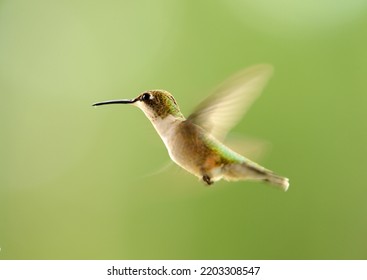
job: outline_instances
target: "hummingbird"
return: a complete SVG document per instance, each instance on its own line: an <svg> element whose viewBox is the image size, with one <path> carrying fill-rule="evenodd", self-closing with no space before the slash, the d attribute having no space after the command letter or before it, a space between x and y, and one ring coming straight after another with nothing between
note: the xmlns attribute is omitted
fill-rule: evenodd
<svg viewBox="0 0 367 280"><path fill-rule="evenodd" d="M278 175L272 171L263 167L229 148L222 142L229 131L241 118L259 95L272 74L273 70L271 65L262 64L253 66L241 71L221 84L211 95L199 104L192 114L185 118L181 112L178 104L172 94L165 90L148 90L133 99L110 100L93 104L93 106L98 106L110 104L129 104L140 108L151 122L165 145L172 161L190 173L196 176L207 185L211 185L215 182L223 179L229 181L250 180L267 182L285 191L289 188L289 179Z"/></svg>

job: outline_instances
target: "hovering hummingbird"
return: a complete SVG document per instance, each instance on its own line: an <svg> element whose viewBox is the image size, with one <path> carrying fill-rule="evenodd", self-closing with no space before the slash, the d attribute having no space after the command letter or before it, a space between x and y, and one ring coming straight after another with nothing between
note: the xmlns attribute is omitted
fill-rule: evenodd
<svg viewBox="0 0 367 280"><path fill-rule="evenodd" d="M268 65L256 65L240 72L226 81L210 96L198 105L197 109L187 118L183 116L175 99L167 90L147 90L134 99L113 100L96 103L92 106L97 106L109 104L129 104L139 107L151 122L164 143L172 160L181 167L199 178L209 186L222 178L229 181L249 180L265 181L286 191L289 185L289 178L282 177L235 152L221 142L225 137L227 133L241 118L259 94L272 74L272 67Z"/></svg>

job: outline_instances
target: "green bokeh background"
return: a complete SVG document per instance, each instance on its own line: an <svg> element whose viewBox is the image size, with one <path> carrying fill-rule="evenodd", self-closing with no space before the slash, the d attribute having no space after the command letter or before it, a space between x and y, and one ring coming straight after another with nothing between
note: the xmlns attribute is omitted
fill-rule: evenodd
<svg viewBox="0 0 367 280"><path fill-rule="evenodd" d="M262 1L147 1L95 1L1 0L0 5L0 105L1 143L0 150L0 259L367 259L367 128L367 2L363 0L341 1L292 1L286 0ZM284 193L261 183L243 182L219 182L212 188L206 188L194 177L177 168L152 176L147 176L167 163L168 155L164 146L150 123L137 108L125 106L91 107L92 103L109 99L134 97L146 89L164 88L172 92L186 115L221 81L238 70L263 61L275 66L275 74L261 97L233 132L268 140L272 148L261 162L265 166L289 177L291 184L288 192Z"/></svg>

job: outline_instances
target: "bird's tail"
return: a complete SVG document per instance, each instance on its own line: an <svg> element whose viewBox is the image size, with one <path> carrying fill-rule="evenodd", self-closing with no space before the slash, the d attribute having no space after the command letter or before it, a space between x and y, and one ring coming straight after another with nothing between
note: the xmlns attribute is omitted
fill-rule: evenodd
<svg viewBox="0 0 367 280"><path fill-rule="evenodd" d="M273 173L267 173L262 180L267 182L273 185L281 188L282 190L287 191L289 186L289 179L285 177L280 176Z"/></svg>
<svg viewBox="0 0 367 280"><path fill-rule="evenodd" d="M231 164L225 167L226 171L225 172L225 179L230 180L250 180L263 181L271 184L283 190L283 191L287 191L289 184L289 179L285 177L280 176L269 170L253 162L249 161L239 164Z"/></svg>

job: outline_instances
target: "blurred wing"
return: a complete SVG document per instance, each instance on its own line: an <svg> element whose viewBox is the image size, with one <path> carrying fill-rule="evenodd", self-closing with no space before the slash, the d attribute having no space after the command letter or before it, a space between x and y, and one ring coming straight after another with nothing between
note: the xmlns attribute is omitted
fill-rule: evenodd
<svg viewBox="0 0 367 280"><path fill-rule="evenodd" d="M256 98L258 97L273 72L272 66L263 64L265 65L257 65L243 70L227 80L216 89L213 94L200 103L196 110L187 119L200 126L217 138L221 140L225 137L228 132L241 118L247 111Z"/></svg>
<svg viewBox="0 0 367 280"><path fill-rule="evenodd" d="M239 134L232 133L226 138L225 145L229 147L234 151L244 156L251 161L260 162L262 161L271 148L271 143L262 139L255 138L246 136Z"/></svg>
<svg viewBox="0 0 367 280"><path fill-rule="evenodd" d="M158 169L143 176L144 177L148 177L155 176L159 174L167 171L173 166L174 166L174 165L173 161L167 161L166 164L162 165L161 168Z"/></svg>

